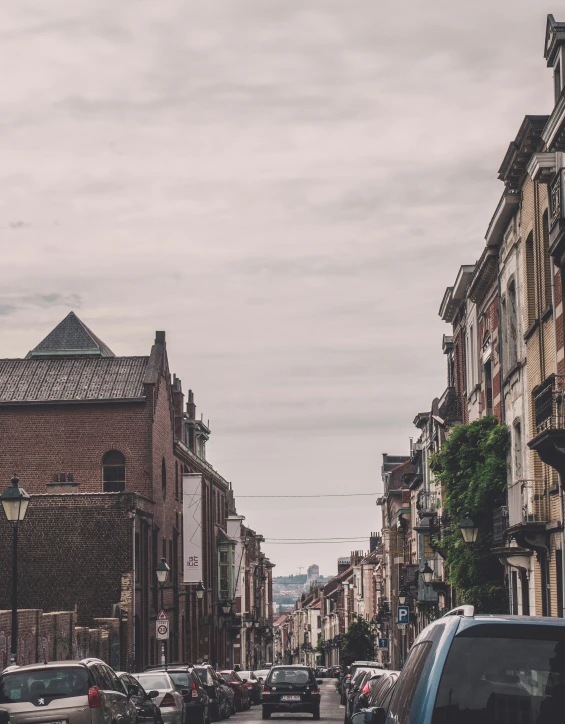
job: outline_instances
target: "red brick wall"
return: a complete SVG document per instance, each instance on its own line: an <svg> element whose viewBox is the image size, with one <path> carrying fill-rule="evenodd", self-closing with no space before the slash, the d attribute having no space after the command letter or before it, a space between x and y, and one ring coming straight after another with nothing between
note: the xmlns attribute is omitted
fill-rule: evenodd
<svg viewBox="0 0 565 724"><path fill-rule="evenodd" d="M150 469L151 435L151 421L149 405L141 403L113 403L115 404L35 405L0 407L0 479L5 486L14 472L19 475L22 486L30 493L48 493L47 485L56 473L72 473L80 485L79 492L102 492L102 459L107 450L116 449L122 452L126 459L126 487L149 497L151 493Z"/></svg>

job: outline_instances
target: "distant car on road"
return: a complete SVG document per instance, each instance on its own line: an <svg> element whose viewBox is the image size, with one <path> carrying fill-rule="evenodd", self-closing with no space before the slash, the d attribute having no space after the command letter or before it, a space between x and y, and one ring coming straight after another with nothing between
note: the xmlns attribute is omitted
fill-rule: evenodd
<svg viewBox="0 0 565 724"><path fill-rule="evenodd" d="M273 713L311 713L316 721L320 718L320 712L321 694L318 686L324 682L315 678L313 670L309 667L296 665L273 666L264 684L262 695L262 719L270 719Z"/></svg>
<svg viewBox="0 0 565 724"><path fill-rule="evenodd" d="M238 673L233 670L227 670L218 672L220 676L222 676L228 685L233 689L235 697L235 706L237 711L241 711L249 709L251 707L248 690Z"/></svg>

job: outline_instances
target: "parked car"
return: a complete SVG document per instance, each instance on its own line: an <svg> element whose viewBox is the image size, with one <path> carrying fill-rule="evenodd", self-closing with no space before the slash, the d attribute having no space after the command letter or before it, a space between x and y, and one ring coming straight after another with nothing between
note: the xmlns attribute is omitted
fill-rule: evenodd
<svg viewBox="0 0 565 724"><path fill-rule="evenodd" d="M184 713L183 724L209 724L211 720L211 711L209 697L198 675L191 664L173 664L147 667L143 674L135 674L136 678L143 676L157 674L165 674L172 684L174 693L181 695L184 706ZM167 705L171 708L170 698L167 698ZM163 703L158 701L159 706L163 710ZM161 711L165 720L165 712ZM151 687L157 689L160 687Z"/></svg>
<svg viewBox="0 0 565 724"><path fill-rule="evenodd" d="M374 673L364 685L358 700L359 711L365 708L379 706L379 698L383 687L387 692L389 687L397 681L399 672L388 670L383 670L378 673Z"/></svg>
<svg viewBox="0 0 565 724"><path fill-rule="evenodd" d="M303 712L313 714L313 718L317 720L320 718L320 710L321 694L318 686L324 682L320 679L316 680L314 673L309 667L296 665L273 666L264 684L262 695L262 719L270 719L271 714L283 712L298 713Z"/></svg>
<svg viewBox="0 0 565 724"><path fill-rule="evenodd" d="M388 711L389 706L400 674L398 671L385 671L382 676L378 678L371 695L370 707L361 710L352 716L349 724L365 724L372 721L382 715L381 711Z"/></svg>
<svg viewBox="0 0 565 724"><path fill-rule="evenodd" d="M261 702L261 695L262 685L255 673L252 671L238 671L237 673L241 679L245 682L245 686L247 687L251 703L258 704Z"/></svg>
<svg viewBox="0 0 565 724"><path fill-rule="evenodd" d="M227 711L230 711L227 715L228 717L236 713L235 696L234 690L227 683L219 674L216 674L219 683L226 698L227 702Z"/></svg>
<svg viewBox="0 0 565 724"><path fill-rule="evenodd" d="M362 668L357 669L351 680L351 684L346 699L344 718L345 724L347 723L353 714L357 712L361 708L358 703L364 687L373 675L385 671L382 669L377 669Z"/></svg>
<svg viewBox="0 0 565 724"><path fill-rule="evenodd" d="M160 708L164 724L210 724L210 718L208 698L197 678L185 672L179 672L177 678L182 683L176 684L172 677L172 672L161 670L156 670L133 675L144 687L159 691L155 701ZM190 685L185 685L190 679Z"/></svg>
<svg viewBox="0 0 565 724"><path fill-rule="evenodd" d="M233 698L229 698L226 691L229 687L225 686L225 682L216 672L210 664L204 664L193 667L208 694L212 721L216 722L228 717L233 713Z"/></svg>
<svg viewBox="0 0 565 724"><path fill-rule="evenodd" d="M130 694L130 697L136 708L137 712L137 724L163 724L163 721L160 710L155 701L158 696L158 691L154 690L146 692L141 683L130 674L126 672L115 672L124 686L126 692ZM131 692L135 689L135 693Z"/></svg>
<svg viewBox="0 0 565 724"><path fill-rule="evenodd" d="M237 711L241 711L249 709L251 705L250 702L248 690L237 672L230 670L218 672L224 679L229 686L233 689L235 697L235 706Z"/></svg>
<svg viewBox="0 0 565 724"><path fill-rule="evenodd" d="M338 665L333 665L329 670L329 676L338 679L341 673L341 667Z"/></svg>
<svg viewBox="0 0 565 724"><path fill-rule="evenodd" d="M133 692L127 691L112 668L99 659L90 658L77 661L63 661L22 666L11 666L4 670L0 677L0 707L9 713L11 724L26 724L30 722L63 722L67 724L101 724L118 721L122 724L137 724L137 708L132 700Z"/></svg>
<svg viewBox="0 0 565 724"><path fill-rule="evenodd" d="M265 681L270 671L270 669L262 669L260 670L256 670L253 672L261 684Z"/></svg>
<svg viewBox="0 0 565 724"><path fill-rule="evenodd" d="M347 697L351 684L353 678L358 670L362 668L365 669L383 669L382 664L372 661L356 661L351 664L348 671L343 680L341 695L341 703L346 706Z"/></svg>
<svg viewBox="0 0 565 724"><path fill-rule="evenodd" d="M519 616L474 615L473 606L461 606L435 621L422 631L413 645L395 688L388 709L382 706L375 710L371 720L376 724L409 722L413 724L444 724L457 722L485 724L504 722L519 722L527 724L551 724L562 721L565 697L565 619Z"/></svg>

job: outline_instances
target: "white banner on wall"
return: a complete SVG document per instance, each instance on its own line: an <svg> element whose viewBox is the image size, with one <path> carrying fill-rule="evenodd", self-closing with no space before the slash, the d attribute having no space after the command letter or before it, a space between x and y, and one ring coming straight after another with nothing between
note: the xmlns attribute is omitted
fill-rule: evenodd
<svg viewBox="0 0 565 724"><path fill-rule="evenodd" d="M201 503L202 487L202 474L183 474L183 530L184 548L183 552L184 576L184 583L199 583L203 578L202 555L202 507Z"/></svg>

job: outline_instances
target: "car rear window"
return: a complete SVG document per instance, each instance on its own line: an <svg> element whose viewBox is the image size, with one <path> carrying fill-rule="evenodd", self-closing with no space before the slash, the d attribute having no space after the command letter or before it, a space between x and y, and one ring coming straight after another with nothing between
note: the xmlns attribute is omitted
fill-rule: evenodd
<svg viewBox="0 0 565 724"><path fill-rule="evenodd" d="M311 682L312 678L309 669L293 668L288 668L276 669L272 670L267 680L268 685L285 686L291 687L296 686L303 686Z"/></svg>
<svg viewBox="0 0 565 724"><path fill-rule="evenodd" d="M155 690L170 690L171 686L170 682L166 676L148 673L146 674L134 674L135 678L139 680L146 691Z"/></svg>
<svg viewBox="0 0 565 724"><path fill-rule="evenodd" d="M458 635L452 643L442 675L434 707L433 724L446 724L456 721L465 724L504 724L511 721L521 724L562 724L565 707L565 633L549 627L538 627L539 639L529 635L526 626L515 626L514 636L480 634ZM502 633L505 627L499 626L497 633Z"/></svg>
<svg viewBox="0 0 565 724"><path fill-rule="evenodd" d="M39 670L18 671L4 674L0 678L0 704L30 702L40 706L45 705L56 699L87 696L89 688L89 678L88 671L82 667L46 667Z"/></svg>
<svg viewBox="0 0 565 724"><path fill-rule="evenodd" d="M177 672L169 671L168 673L170 678L173 682L176 688L190 688L192 685L192 678L190 672Z"/></svg>
<svg viewBox="0 0 565 724"><path fill-rule="evenodd" d="M220 675L227 683L232 682L232 675L229 673L221 673Z"/></svg>

